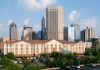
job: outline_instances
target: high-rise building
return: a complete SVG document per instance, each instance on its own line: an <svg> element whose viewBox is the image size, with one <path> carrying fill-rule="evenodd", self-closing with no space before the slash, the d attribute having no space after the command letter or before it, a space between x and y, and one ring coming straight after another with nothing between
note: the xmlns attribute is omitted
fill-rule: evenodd
<svg viewBox="0 0 100 70"><path fill-rule="evenodd" d="M75 41L75 36L74 38L75 34L74 31L74 27L68 26L67 29L67 40L70 41Z"/></svg>
<svg viewBox="0 0 100 70"><path fill-rule="evenodd" d="M42 17L41 23L42 23L41 27L42 25L41 29L42 27L41 35L41 39L44 40L46 39L46 18L44 17Z"/></svg>
<svg viewBox="0 0 100 70"><path fill-rule="evenodd" d="M74 27L74 38L76 42L77 42L81 40L81 33L79 24L71 24L71 27Z"/></svg>
<svg viewBox="0 0 100 70"><path fill-rule="evenodd" d="M80 27L78 24L71 24L71 25L67 27L67 36L68 34L67 39L69 41L76 41L77 42L81 40Z"/></svg>
<svg viewBox="0 0 100 70"><path fill-rule="evenodd" d="M64 26L63 21L63 7L59 6L53 6L46 8L46 39L49 40L54 39L59 40L63 40L63 24Z"/></svg>
<svg viewBox="0 0 100 70"><path fill-rule="evenodd" d="M90 39L95 37L95 32L93 27L87 27L87 28L81 31L81 40L84 41L90 41L92 40Z"/></svg>
<svg viewBox="0 0 100 70"><path fill-rule="evenodd" d="M37 36L36 32L34 30L32 33L32 40L34 40L38 39Z"/></svg>
<svg viewBox="0 0 100 70"><path fill-rule="evenodd" d="M32 37L33 27L29 27L25 26L23 27L22 36L22 40L32 40Z"/></svg>
<svg viewBox="0 0 100 70"><path fill-rule="evenodd" d="M19 39L18 38L17 31L17 26L13 21L9 26L9 35L10 41L15 40Z"/></svg>
<svg viewBox="0 0 100 70"><path fill-rule="evenodd" d="M67 40L67 35L68 37L67 31L67 27L64 27L64 40Z"/></svg>

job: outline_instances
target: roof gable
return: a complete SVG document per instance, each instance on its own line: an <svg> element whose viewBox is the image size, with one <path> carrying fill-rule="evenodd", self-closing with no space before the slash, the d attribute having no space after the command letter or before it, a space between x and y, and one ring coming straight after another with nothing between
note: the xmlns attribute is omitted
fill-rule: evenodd
<svg viewBox="0 0 100 70"><path fill-rule="evenodd" d="M57 43L61 44L63 44L58 41L54 39L49 41L45 44L59 44Z"/></svg>

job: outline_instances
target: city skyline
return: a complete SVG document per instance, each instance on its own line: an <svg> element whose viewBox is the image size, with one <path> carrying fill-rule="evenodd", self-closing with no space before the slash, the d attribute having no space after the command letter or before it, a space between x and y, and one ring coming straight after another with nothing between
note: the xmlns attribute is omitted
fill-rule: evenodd
<svg viewBox="0 0 100 70"><path fill-rule="evenodd" d="M71 0L62 1L60 0L39 0L41 1L33 0L29 0L31 1L26 0L22 1L24 0L0 0L0 11L1 9L0 14L0 37L5 36L9 36L9 22L14 21L18 28L19 39L22 33L22 30L24 25L32 26L34 30L38 31L39 30L41 29L41 18L44 16L45 12L45 8L48 6L52 6L50 5L57 6L63 6L64 10L64 25L67 26L73 23L76 23L80 25L81 30L85 29L87 25L90 26L94 26L96 32L96 36L99 36L100 34L99 28L100 24L98 23L100 23L99 18L100 16L98 15L100 11L99 6L99 2L100 2L99 0L93 1L95 0L87 0L89 1L85 0L84 1L80 0L75 0L77 1ZM28 7L27 4L30 4Z"/></svg>

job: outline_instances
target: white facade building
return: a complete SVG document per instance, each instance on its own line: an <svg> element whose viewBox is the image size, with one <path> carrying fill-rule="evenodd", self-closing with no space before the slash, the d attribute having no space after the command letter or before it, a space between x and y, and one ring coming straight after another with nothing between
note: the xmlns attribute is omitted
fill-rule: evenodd
<svg viewBox="0 0 100 70"><path fill-rule="evenodd" d="M4 55L10 52L13 52L15 56L38 56L42 54L43 53L50 53L55 51L59 52L60 51L65 50L69 51L73 53L82 54L85 52L85 46L86 48L85 42L79 42L77 43L69 41L61 40L56 40L52 39L54 40L38 40L24 41L14 41L8 42L3 44L2 49L3 50L1 50Z"/></svg>

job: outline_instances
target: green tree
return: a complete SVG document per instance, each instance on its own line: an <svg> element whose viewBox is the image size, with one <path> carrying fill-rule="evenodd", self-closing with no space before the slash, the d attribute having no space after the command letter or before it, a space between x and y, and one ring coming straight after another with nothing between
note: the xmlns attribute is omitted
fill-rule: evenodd
<svg viewBox="0 0 100 70"><path fill-rule="evenodd" d="M20 65L15 64L9 59L5 57L4 56L1 60L2 69L9 70L22 70L22 67L18 66Z"/></svg>
<svg viewBox="0 0 100 70"><path fill-rule="evenodd" d="M14 59L14 53L12 52L10 52L6 54L6 57L10 59Z"/></svg>
<svg viewBox="0 0 100 70"><path fill-rule="evenodd" d="M1 64L3 69L6 69L9 65L11 62L10 60L5 57L4 56L1 60Z"/></svg>
<svg viewBox="0 0 100 70"><path fill-rule="evenodd" d="M92 54L93 56L97 56L99 52L94 50L93 49Z"/></svg>
<svg viewBox="0 0 100 70"><path fill-rule="evenodd" d="M91 51L89 49L85 51L84 55L86 56L90 56L91 55Z"/></svg>
<svg viewBox="0 0 100 70"><path fill-rule="evenodd" d="M25 67L26 69L32 64L26 60L23 62L24 69Z"/></svg>
<svg viewBox="0 0 100 70"><path fill-rule="evenodd" d="M1 50L0 48L0 52L1 54Z"/></svg>
<svg viewBox="0 0 100 70"><path fill-rule="evenodd" d="M52 52L51 55L51 57L56 58L58 57L58 52Z"/></svg>
<svg viewBox="0 0 100 70"><path fill-rule="evenodd" d="M73 66L73 60L74 62L73 58L74 60L74 55L71 53L67 54L66 53L67 65L71 66L72 64Z"/></svg>

